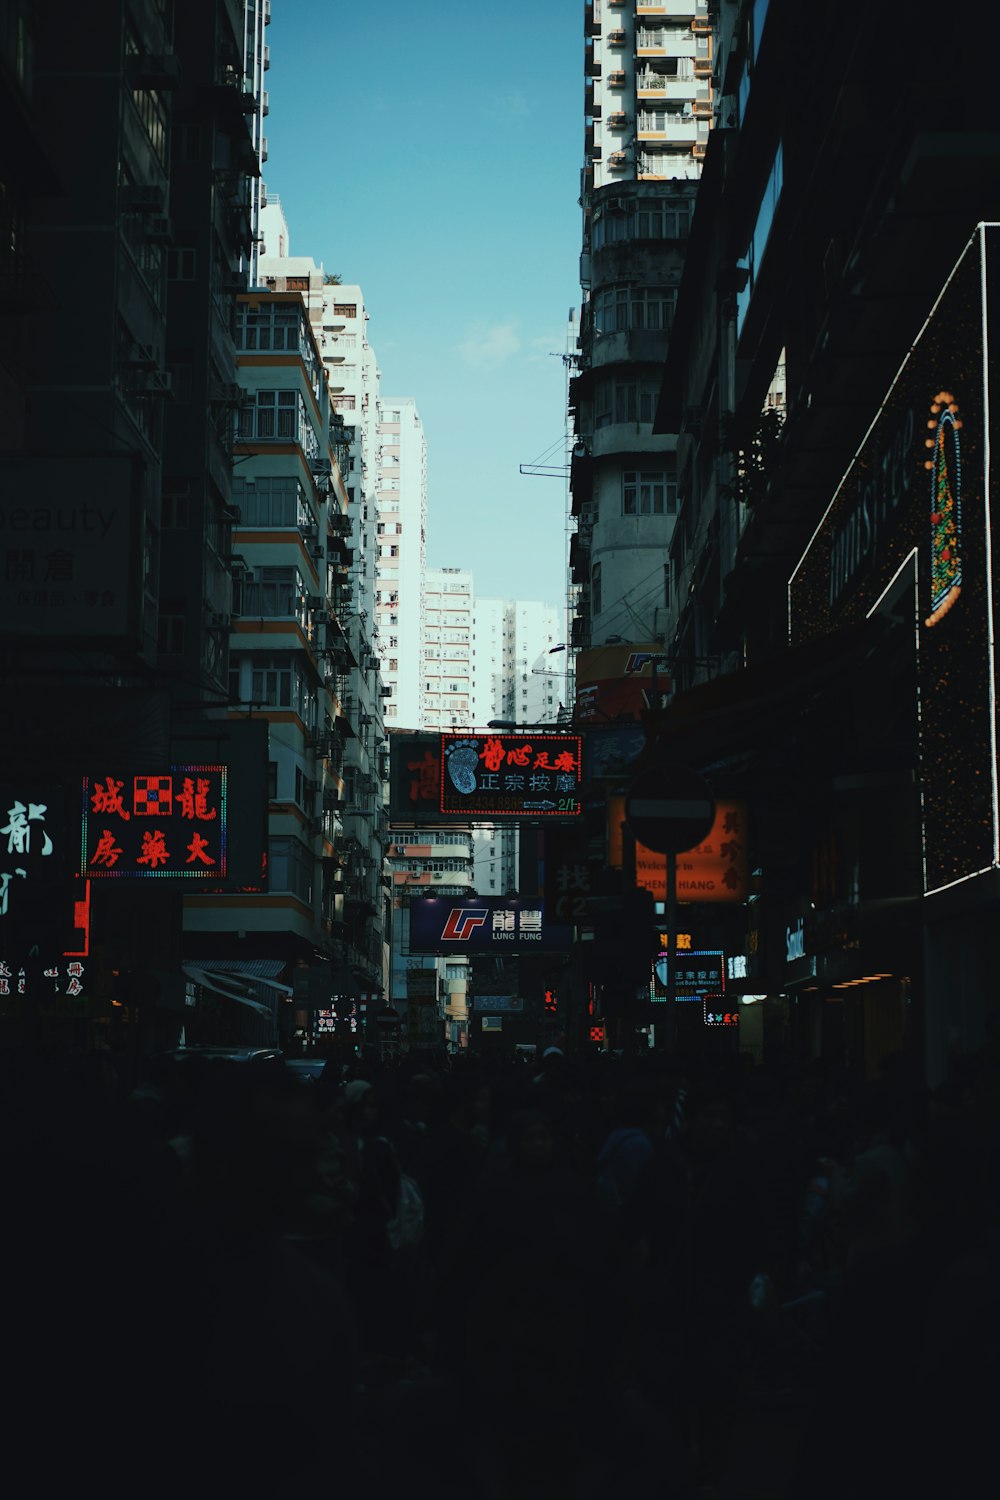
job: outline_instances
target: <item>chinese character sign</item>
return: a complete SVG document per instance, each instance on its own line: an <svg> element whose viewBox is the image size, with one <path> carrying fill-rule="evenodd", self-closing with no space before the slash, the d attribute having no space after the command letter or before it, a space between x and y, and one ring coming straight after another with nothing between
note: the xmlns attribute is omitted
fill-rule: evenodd
<svg viewBox="0 0 1000 1500"><path fill-rule="evenodd" d="M102 768L101 774L84 778L80 873L95 878L142 878L152 876L217 881L226 875L227 843L227 767L188 765L140 775L116 773L115 768Z"/></svg>
<svg viewBox="0 0 1000 1500"><path fill-rule="evenodd" d="M721 996L726 989L725 957L721 950L688 950L675 952L674 994L677 1000L696 1000L708 995ZM662 1001L667 997L669 977L669 956L664 952L654 961L651 1000Z"/></svg>
<svg viewBox="0 0 1000 1500"><path fill-rule="evenodd" d="M520 733L472 733L441 736L440 763L440 811L466 817L574 818L580 816L581 742L579 735Z"/></svg>
<svg viewBox="0 0 1000 1500"><path fill-rule="evenodd" d="M73 998L83 994L85 973L83 964L79 961L47 963L40 976L36 972L30 975L24 967L15 967L0 957L0 997L27 993L63 995Z"/></svg>
<svg viewBox="0 0 1000 1500"><path fill-rule="evenodd" d="M414 953L484 952L565 951L571 944L572 927L547 923L541 902L529 898L457 897L417 897L410 902L409 950Z"/></svg>
<svg viewBox="0 0 1000 1500"><path fill-rule="evenodd" d="M701 844L676 856L676 896L678 901L717 903L736 903L745 901L748 893L748 841L746 808L741 802L717 800L715 820L712 828ZM648 890L658 900L666 900L666 856L652 851L635 841L636 886ZM624 798L612 798L609 802L609 863L616 868L622 864L622 841L621 826L624 816Z"/></svg>

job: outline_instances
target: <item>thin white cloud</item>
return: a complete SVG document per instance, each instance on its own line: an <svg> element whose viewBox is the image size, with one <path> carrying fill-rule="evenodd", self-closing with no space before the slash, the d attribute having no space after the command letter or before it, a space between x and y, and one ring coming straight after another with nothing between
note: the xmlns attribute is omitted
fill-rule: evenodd
<svg viewBox="0 0 1000 1500"><path fill-rule="evenodd" d="M458 346L459 355L471 369L490 370L498 368L521 350L521 343L513 324L508 322L496 324L490 327L483 325L475 325L469 329L466 337Z"/></svg>
<svg viewBox="0 0 1000 1500"><path fill-rule="evenodd" d="M520 90L507 94L493 96L483 109L484 116L489 119L502 119L509 122L528 120L532 113L532 108L525 95Z"/></svg>

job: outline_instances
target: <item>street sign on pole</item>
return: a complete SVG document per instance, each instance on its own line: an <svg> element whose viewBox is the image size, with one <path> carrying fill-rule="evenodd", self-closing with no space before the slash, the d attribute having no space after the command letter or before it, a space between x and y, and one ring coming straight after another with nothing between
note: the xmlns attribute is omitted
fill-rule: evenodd
<svg viewBox="0 0 1000 1500"><path fill-rule="evenodd" d="M624 811L626 823L638 842L655 852L667 854L681 853L692 848L709 834L715 819L715 800L704 778L689 768L665 765L653 765L637 774L627 792Z"/></svg>

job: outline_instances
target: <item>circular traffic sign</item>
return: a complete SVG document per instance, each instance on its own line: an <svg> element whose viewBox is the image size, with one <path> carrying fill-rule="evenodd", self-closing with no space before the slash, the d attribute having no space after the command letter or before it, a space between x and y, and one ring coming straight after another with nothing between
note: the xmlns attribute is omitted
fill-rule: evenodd
<svg viewBox="0 0 1000 1500"><path fill-rule="evenodd" d="M638 773L629 787L625 801L625 821L638 843L654 852L677 854L693 848L711 831L715 817L715 800L707 783L697 772L682 766L654 765Z"/></svg>

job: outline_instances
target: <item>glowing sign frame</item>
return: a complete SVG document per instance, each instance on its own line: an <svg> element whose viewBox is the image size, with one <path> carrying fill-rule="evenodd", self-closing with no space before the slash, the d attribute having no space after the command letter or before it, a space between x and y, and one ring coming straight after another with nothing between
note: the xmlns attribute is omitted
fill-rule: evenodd
<svg viewBox="0 0 1000 1500"><path fill-rule="evenodd" d="M90 878L197 880L216 884L227 876L228 767L224 765L183 765L171 765L165 770L122 773L95 778L83 776L82 801L80 874ZM214 857L209 864L194 854L180 866L165 864L157 868L152 861L161 856L148 853L133 835L128 860L122 848L104 864L94 864L100 845L93 842L94 827L114 818L114 839L125 838L125 833L162 834L163 826L188 833L192 827L214 827L215 837L212 844ZM173 811L172 780L192 777L210 783L205 795L218 817L199 817ZM170 811L139 811L135 799L150 792L150 783L171 782ZM107 801L113 787L122 800L122 812L92 808L99 788ZM124 787L131 783L133 806L124 811ZM157 828L142 829L142 824L155 820Z"/></svg>
<svg viewBox="0 0 1000 1500"><path fill-rule="evenodd" d="M440 812L469 820L480 818L575 819L581 815L582 736L524 730L516 733L485 731L442 734L440 740Z"/></svg>

